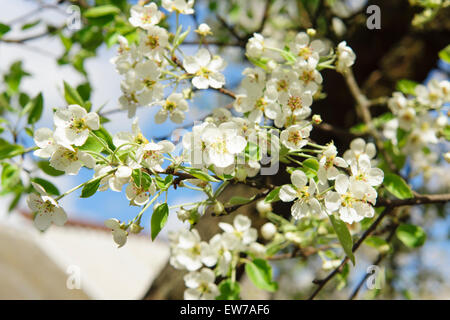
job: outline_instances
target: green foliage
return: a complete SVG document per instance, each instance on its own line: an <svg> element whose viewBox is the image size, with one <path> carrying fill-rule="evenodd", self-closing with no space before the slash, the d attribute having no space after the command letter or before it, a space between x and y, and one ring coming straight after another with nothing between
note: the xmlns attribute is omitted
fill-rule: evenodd
<svg viewBox="0 0 450 320"><path fill-rule="evenodd" d="M272 292L278 290L278 284L272 280L272 269L270 265L266 260L260 259L254 259L256 260L246 262L245 267L246 274L256 287L268 291Z"/></svg>
<svg viewBox="0 0 450 320"><path fill-rule="evenodd" d="M399 176L395 174L391 173L387 173L386 175L385 173L383 184L388 191L396 197L400 199L405 199L414 197L413 196L413 194L410 188L404 180Z"/></svg>
<svg viewBox="0 0 450 320"><path fill-rule="evenodd" d="M355 258L352 251L353 243L352 237L349 231L345 222L341 220L337 219L332 215L328 216L330 217L331 223L344 251L348 258L352 261L353 265L355 265Z"/></svg>
<svg viewBox="0 0 450 320"><path fill-rule="evenodd" d="M83 188L81 194L80 198L87 198L93 196L97 191L100 185L102 179L103 178L99 177L95 179L86 184Z"/></svg>
<svg viewBox="0 0 450 320"><path fill-rule="evenodd" d="M155 208L151 218L151 236L152 240L156 240L155 239L166 223L168 218L169 210L167 203L164 203L159 205Z"/></svg>
<svg viewBox="0 0 450 320"><path fill-rule="evenodd" d="M22 145L14 144L9 143L8 141L2 138L0 138L0 160L11 158L18 155L22 154L25 151Z"/></svg>
<svg viewBox="0 0 450 320"><path fill-rule="evenodd" d="M240 286L238 282L230 280L231 279L226 279L221 282L218 286L220 293L220 295L216 297L216 300L240 300Z"/></svg>
<svg viewBox="0 0 450 320"><path fill-rule="evenodd" d="M267 203L270 203L280 201L279 194L281 187L278 187L274 189L266 196L267 197L263 200Z"/></svg>
<svg viewBox="0 0 450 320"><path fill-rule="evenodd" d="M403 80L399 80L396 85L396 89L401 92L408 95L415 95L415 88L418 84L417 82L405 79L401 79Z"/></svg>
<svg viewBox="0 0 450 320"><path fill-rule="evenodd" d="M438 53L440 58L441 59L447 63L450 63L450 45L448 45Z"/></svg>
<svg viewBox="0 0 450 320"><path fill-rule="evenodd" d="M39 178L35 177L37 178L33 178L32 181L42 186L47 193L51 195L56 195L57 197L60 193L57 187L49 181L45 179Z"/></svg>
<svg viewBox="0 0 450 320"><path fill-rule="evenodd" d="M403 224L397 228L396 233L397 238L402 241L402 243L408 247L412 248L416 248L422 246L425 242L427 237L425 231L420 227L415 225L409 224Z"/></svg>

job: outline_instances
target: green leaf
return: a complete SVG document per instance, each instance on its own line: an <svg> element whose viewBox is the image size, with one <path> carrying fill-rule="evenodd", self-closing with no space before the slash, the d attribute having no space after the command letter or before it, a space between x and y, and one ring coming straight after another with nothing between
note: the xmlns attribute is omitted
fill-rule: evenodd
<svg viewBox="0 0 450 320"><path fill-rule="evenodd" d="M218 286L220 293L220 295L216 297L216 300L239 300L240 298L240 287L238 282L234 281L234 282L229 279L224 279L226 280L221 281L219 285Z"/></svg>
<svg viewBox="0 0 450 320"><path fill-rule="evenodd" d="M9 191L13 189L16 185L20 183L20 170L18 166L4 162L2 165L1 180L1 184L3 191Z"/></svg>
<svg viewBox="0 0 450 320"><path fill-rule="evenodd" d="M353 243L352 237L349 231L345 222L339 219L337 219L332 215L328 216L330 217L331 223L343 248L344 251L348 258L352 261L353 265L355 265L355 258L352 251Z"/></svg>
<svg viewBox="0 0 450 320"><path fill-rule="evenodd" d="M152 181L150 175L143 171L139 169L134 169L132 172L132 177L135 184L138 188L143 188L144 190L148 190L150 187L152 183Z"/></svg>
<svg viewBox="0 0 450 320"><path fill-rule="evenodd" d="M100 177L98 178L93 180L85 185L82 190L80 198L86 198L90 197L95 194L99 187L100 185L101 179Z"/></svg>
<svg viewBox="0 0 450 320"><path fill-rule="evenodd" d="M117 148L116 147L113 142L113 139L109 133L104 127L101 127L97 130L93 131L93 133L107 144L109 148L113 151Z"/></svg>
<svg viewBox="0 0 450 320"><path fill-rule="evenodd" d="M68 104L76 104L82 106L84 106L84 101L81 97L77 90L72 87L65 81L64 82L64 95L65 99Z"/></svg>
<svg viewBox="0 0 450 320"><path fill-rule="evenodd" d="M35 123L41 118L43 110L43 98L42 93L40 93L31 101L32 105L28 116L28 124L33 124Z"/></svg>
<svg viewBox="0 0 450 320"><path fill-rule="evenodd" d="M200 169L192 168L188 168L190 169L186 169L187 172L196 178L204 181L211 182L217 182L221 181L217 179Z"/></svg>
<svg viewBox="0 0 450 320"><path fill-rule="evenodd" d="M408 95L415 95L415 88L418 84L417 82L405 79L401 79L403 80L399 80L396 85L396 89L401 92Z"/></svg>
<svg viewBox="0 0 450 320"><path fill-rule="evenodd" d="M168 218L169 210L167 203L162 203L164 204L161 204L155 208L151 218L151 234L152 240L156 240L155 239L166 223Z"/></svg>
<svg viewBox="0 0 450 320"><path fill-rule="evenodd" d="M2 23L0 23L0 38L5 34L11 30L11 28L9 26Z"/></svg>
<svg viewBox="0 0 450 320"><path fill-rule="evenodd" d="M303 165L302 169L308 178L314 178L317 174L317 172L319 168L319 162L314 158L309 158L304 161L303 160Z"/></svg>
<svg viewBox="0 0 450 320"><path fill-rule="evenodd" d="M366 238L364 241L365 244L370 246L376 249L381 253L386 253L390 250L390 246L387 242L387 241L379 237L375 236L373 236Z"/></svg>
<svg viewBox="0 0 450 320"><path fill-rule="evenodd" d="M43 160L37 163L38 166L42 171L48 175L53 176L60 176L64 174L66 172L61 171L56 169L51 166L50 165L49 161Z"/></svg>
<svg viewBox="0 0 450 320"><path fill-rule="evenodd" d="M158 176L155 177L156 185L157 183L158 188L164 191L168 189L172 183L173 177L172 175L168 175L163 179L162 177Z"/></svg>
<svg viewBox="0 0 450 320"><path fill-rule="evenodd" d="M398 239L402 241L402 243L411 248L416 248L422 246L425 242L427 236L425 232L421 227L409 224L403 224L397 228L396 233Z"/></svg>
<svg viewBox="0 0 450 320"><path fill-rule="evenodd" d="M79 147L79 150L86 151L90 151L98 153L102 152L104 148L102 144L98 140L91 136L89 136L86 141L83 145Z"/></svg>
<svg viewBox="0 0 450 320"><path fill-rule="evenodd" d="M15 144L11 144L7 141L1 138L0 139L0 160L11 158L18 155L23 154L24 150L23 146Z"/></svg>
<svg viewBox="0 0 450 320"><path fill-rule="evenodd" d="M399 176L395 174L391 173L386 173L388 174L385 174L383 183L386 188L391 194L400 199L405 199L414 197L413 196L413 194L410 188L404 180Z"/></svg>
<svg viewBox="0 0 450 320"><path fill-rule="evenodd" d="M278 284L272 280L272 269L270 265L266 260L260 259L256 259L251 262L247 262L245 265L245 270L248 276L255 286L261 289L272 292L276 291L278 288Z"/></svg>
<svg viewBox="0 0 450 320"><path fill-rule="evenodd" d="M55 185L48 181L44 179L40 178L33 178L32 181L42 186L48 194L55 195L57 196L61 194L60 193L58 189Z"/></svg>
<svg viewBox="0 0 450 320"><path fill-rule="evenodd" d="M248 198L237 196L233 196L228 202L229 205L243 205L251 202L256 197L254 196L250 198Z"/></svg>
<svg viewBox="0 0 450 320"><path fill-rule="evenodd" d="M23 30L31 29L32 28L37 25L41 22L41 20L37 20L35 21L34 21L30 23L25 24L20 28Z"/></svg>
<svg viewBox="0 0 450 320"><path fill-rule="evenodd" d="M267 197L263 200L267 203L271 203L276 202L280 200L279 195L279 194L281 187L278 187L274 189L266 196Z"/></svg>
<svg viewBox="0 0 450 320"><path fill-rule="evenodd" d="M441 59L447 63L450 63L450 45L448 45L438 53L440 58Z"/></svg>
<svg viewBox="0 0 450 320"><path fill-rule="evenodd" d="M87 18L97 18L106 16L111 15L115 15L119 13L120 13L120 9L117 7L113 5L103 5L101 6L93 7L85 11L84 16Z"/></svg>

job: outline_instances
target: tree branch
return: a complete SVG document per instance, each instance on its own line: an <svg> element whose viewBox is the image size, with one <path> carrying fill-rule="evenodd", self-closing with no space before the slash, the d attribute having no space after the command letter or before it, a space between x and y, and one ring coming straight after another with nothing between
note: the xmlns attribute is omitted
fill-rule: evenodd
<svg viewBox="0 0 450 320"><path fill-rule="evenodd" d="M388 205L373 223L369 227L363 234L359 240L354 244L352 248L352 252L354 252L360 247L363 242L376 228L384 218L386 216L391 213L394 208ZM347 255L342 261L340 265L333 270L327 277L321 280L315 280L312 282L319 285L316 289L308 299L309 300L313 300L317 295L332 278L342 271L343 267L347 264L349 259Z"/></svg>

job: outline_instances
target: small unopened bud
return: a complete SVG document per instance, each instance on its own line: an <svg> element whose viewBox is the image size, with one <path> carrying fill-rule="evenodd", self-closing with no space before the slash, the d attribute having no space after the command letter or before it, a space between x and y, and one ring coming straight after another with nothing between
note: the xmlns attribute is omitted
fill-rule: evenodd
<svg viewBox="0 0 450 320"><path fill-rule="evenodd" d="M278 65L277 62L272 59L268 61L266 65L270 72L271 71L272 71L276 69Z"/></svg>
<svg viewBox="0 0 450 320"><path fill-rule="evenodd" d="M177 215L178 219L184 222L185 221L189 219L190 217L189 211L182 209L181 209L177 211Z"/></svg>
<svg viewBox="0 0 450 320"><path fill-rule="evenodd" d="M130 227L130 232L134 234L139 234L144 228L139 225L140 224L132 223Z"/></svg>
<svg viewBox="0 0 450 320"><path fill-rule="evenodd" d="M264 215L265 214L272 211L272 205L270 203L266 203L264 200L260 200L262 201L257 202L256 208L259 213Z"/></svg>
<svg viewBox="0 0 450 320"><path fill-rule="evenodd" d="M224 211L224 206L220 201L216 201L215 206L214 204L214 208L213 210L216 215L221 215Z"/></svg>
<svg viewBox="0 0 450 320"><path fill-rule="evenodd" d="M316 34L316 30L312 28L308 28L306 32L307 32L307 33L310 37L314 37Z"/></svg>
<svg viewBox="0 0 450 320"><path fill-rule="evenodd" d="M212 35L211 28L205 23L203 23L199 25L198 29L195 30L195 32L203 36Z"/></svg>
<svg viewBox="0 0 450 320"><path fill-rule="evenodd" d="M320 124L322 121L321 116L316 114L314 115L313 115L312 119L315 124Z"/></svg>
<svg viewBox="0 0 450 320"><path fill-rule="evenodd" d="M448 152L444 154L444 159L448 162L446 163L450 163L450 152Z"/></svg>
<svg viewBox="0 0 450 320"><path fill-rule="evenodd" d="M261 227L261 234L265 240L271 240L275 235L277 230L275 225L273 223L269 222L268 222Z"/></svg>

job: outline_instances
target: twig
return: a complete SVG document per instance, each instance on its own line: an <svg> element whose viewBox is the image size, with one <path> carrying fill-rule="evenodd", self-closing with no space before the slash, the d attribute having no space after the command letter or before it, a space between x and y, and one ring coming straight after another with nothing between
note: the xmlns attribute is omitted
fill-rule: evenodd
<svg viewBox="0 0 450 320"><path fill-rule="evenodd" d="M410 205L416 205L436 203L445 203L450 201L450 193L444 194L419 194L415 193L417 194L412 198L406 199L387 199L381 198L377 200L376 207L387 206L396 207Z"/></svg>
<svg viewBox="0 0 450 320"><path fill-rule="evenodd" d="M366 125L367 125L368 131L373 137L375 139L375 143L378 149L382 153L385 160L390 170L394 172L398 171L392 159L384 147L383 141L381 136L374 126L369 108L370 108L371 102L367 98L361 91L355 79L352 69L350 67L343 75L352 95L357 103L357 110L360 116L363 120Z"/></svg>
<svg viewBox="0 0 450 320"><path fill-rule="evenodd" d="M394 208L388 205L373 223L369 227L364 233L358 241L354 244L352 248L352 252L354 252L360 247L363 242L376 228L384 218L387 215L391 213ZM340 265L333 270L327 277L321 280L315 280L312 282L318 285L316 289L308 299L309 300L314 299L317 295L330 280L339 273L340 273L345 265L350 260L347 255L342 261Z"/></svg>
<svg viewBox="0 0 450 320"><path fill-rule="evenodd" d="M357 295L362 286L370 275L369 273L366 273L362 279L359 282L352 293L349 298L349 300L353 300ZM390 242L394 235L399 225L400 224L396 223L392 226L391 232L390 230L388 237L386 238L386 242ZM373 265L379 265L384 258L388 255L388 251L384 253L380 253L377 258L372 264Z"/></svg>

